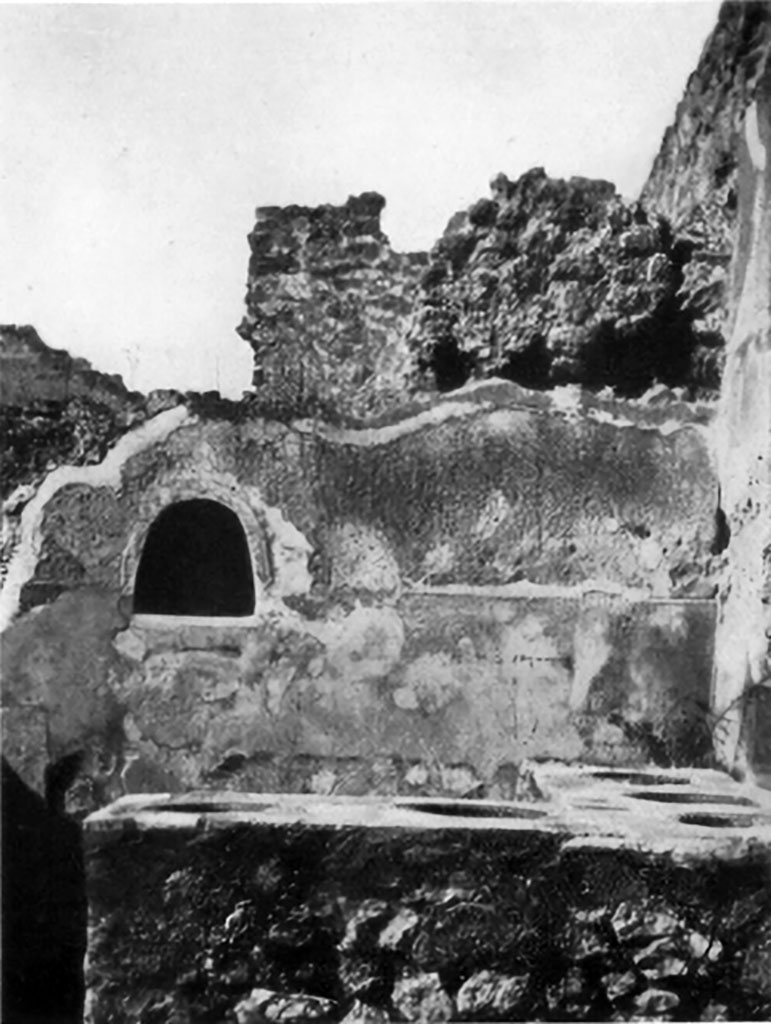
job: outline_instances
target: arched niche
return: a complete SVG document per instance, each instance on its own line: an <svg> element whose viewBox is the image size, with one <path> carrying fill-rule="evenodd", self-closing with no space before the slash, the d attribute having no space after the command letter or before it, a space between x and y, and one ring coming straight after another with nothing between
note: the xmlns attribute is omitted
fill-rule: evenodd
<svg viewBox="0 0 771 1024"><path fill-rule="evenodd" d="M209 499L196 498L176 502L163 509L151 525L144 542L134 583L133 611L137 614L218 617L243 617L253 615L255 608L255 583L247 538L239 517L229 507Z"/></svg>

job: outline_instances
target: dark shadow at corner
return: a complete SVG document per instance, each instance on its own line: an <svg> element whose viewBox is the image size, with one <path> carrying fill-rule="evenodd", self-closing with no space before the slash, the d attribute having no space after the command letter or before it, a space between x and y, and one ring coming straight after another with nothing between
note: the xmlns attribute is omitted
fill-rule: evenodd
<svg viewBox="0 0 771 1024"><path fill-rule="evenodd" d="M83 965L86 943L87 910L81 828L77 822L50 806L28 787L3 758L2 767L2 1024L78 1024L82 1020L84 995Z"/></svg>

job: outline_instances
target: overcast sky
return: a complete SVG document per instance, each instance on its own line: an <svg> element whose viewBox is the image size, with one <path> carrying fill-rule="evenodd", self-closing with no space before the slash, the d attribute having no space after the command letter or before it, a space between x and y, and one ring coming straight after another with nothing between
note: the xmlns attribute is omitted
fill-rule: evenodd
<svg viewBox="0 0 771 1024"><path fill-rule="evenodd" d="M251 350L233 331L242 316L248 255L246 239L256 205L343 203L349 194L375 189L387 198L382 224L397 250L428 249L453 213L488 193L488 181L501 170L511 178L538 164L554 176L580 175L610 179L626 197L636 196L717 15L718 0L591 0L477 3L38 6L0 6L0 113L3 143L0 155L0 322L33 323L48 344L87 358L100 370L121 373L131 387L217 388L236 397L251 384Z"/></svg>

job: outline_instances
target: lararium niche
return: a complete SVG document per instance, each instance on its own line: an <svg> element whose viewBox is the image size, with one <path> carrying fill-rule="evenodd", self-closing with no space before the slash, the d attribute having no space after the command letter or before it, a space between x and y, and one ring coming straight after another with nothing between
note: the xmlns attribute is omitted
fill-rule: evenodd
<svg viewBox="0 0 771 1024"><path fill-rule="evenodd" d="M211 617L245 617L253 614L255 607L255 588L248 542L239 518L231 509L211 499L191 499L174 503L163 510L151 525L144 544L135 580L133 609L135 614Z"/></svg>

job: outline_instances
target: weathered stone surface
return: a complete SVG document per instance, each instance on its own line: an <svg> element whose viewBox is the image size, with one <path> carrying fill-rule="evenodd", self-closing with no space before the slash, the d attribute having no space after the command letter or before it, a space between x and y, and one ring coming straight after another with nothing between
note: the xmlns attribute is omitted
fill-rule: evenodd
<svg viewBox="0 0 771 1024"><path fill-rule="evenodd" d="M676 994L668 990L651 988L645 991L638 996L636 1001L639 1012L645 1015L643 1019L673 1019L664 1015L666 1015L677 1007L680 1001Z"/></svg>
<svg viewBox="0 0 771 1024"><path fill-rule="evenodd" d="M648 209L667 217L680 244L689 251L680 292L683 311L694 319L694 330L703 346L700 357L713 361L720 350L708 347L717 340L724 346L730 329L729 266L736 242L738 194L738 156L747 110L755 99L762 74L771 52L771 9L765 0L758 2L727 2L721 6L717 25L705 45L697 67L689 79L672 124L667 130L640 199Z"/></svg>
<svg viewBox="0 0 771 1024"><path fill-rule="evenodd" d="M353 1005L340 1024L390 1024L391 1018L390 1014L384 1009L377 1007L358 1001L354 1001Z"/></svg>
<svg viewBox="0 0 771 1024"><path fill-rule="evenodd" d="M715 392L723 369L729 305L727 283L735 239L737 141L771 46L771 19L766 2L725 3L655 161L639 203L624 203L609 182L583 179L552 180L538 167L511 183L502 173L492 182L492 195L454 216L430 254L395 255L379 227L383 198L373 192L350 198L344 206L260 208L252 234L247 314L238 331L255 349L255 380L260 406L282 415L300 412L360 416L404 403L406 385L452 390L473 377L502 376L529 386L548 387L569 381L639 395L655 381Z"/></svg>
<svg viewBox="0 0 771 1024"><path fill-rule="evenodd" d="M636 394L653 380L711 386L718 374L731 168L714 168L714 188L673 232L648 210L624 206L606 183L553 182L532 171L453 221L434 253L415 305L416 279L426 261L393 255L379 228L380 197L366 195L340 209L261 211L251 242L250 311L242 330L255 347L262 384L254 401L160 394L125 413L121 388L66 363L67 373L105 398L99 406L65 388L46 407L8 421L22 481L34 481L61 458L90 468L49 478L36 506L31 491L14 491L10 551L24 548L10 576L12 627L3 638L7 754L52 807L82 813L125 791L181 791L199 785L322 793L440 793L461 798L516 791L518 762L526 755L665 765L708 760L717 728L742 731L737 706L768 674L767 444L768 434L768 109L759 93L747 140L748 207L735 271L741 294L726 378L721 518L708 442L709 411L683 408L680 393L658 387L637 403L620 404L561 389L549 398L511 387L469 389L446 407L424 403L364 431L260 421L254 412L369 416L401 402L410 367L407 337L441 387L495 372L542 387L567 378ZM206 867L206 836L196 834L180 853L153 836L137 875L115 842L95 871L111 872L117 903L102 902L91 934L89 1019L168 1024L199 1020L337 1020L387 1020L389 1001L411 1018L616 1014L618 1019L769 1017L767 906L738 921L729 871L700 882L648 864L538 875L555 855L551 835L490 870L491 848L413 846L371 850L356 837L316 876L318 847L280 851L271 830L255 851L231 833L216 872ZM231 508L242 522L258 595L246 622L141 621L130 603L147 530L167 505L204 496ZM730 529L732 574L721 608L722 647L716 715L708 713L713 597ZM758 69L767 48L767 8L750 5L734 21ZM677 829L745 828L749 819L723 810L671 817ZM151 420L103 459L130 422ZM745 761L762 768L762 744L754 737ZM156 913L173 921L172 937L159 939ZM35 383L25 363L22 391ZM236 861L238 878L221 881Z"/></svg>
<svg viewBox="0 0 771 1024"><path fill-rule="evenodd" d="M728 1015L729 1011L728 1007L723 1003L716 1001L712 1001L702 1010L701 1020L706 1021L724 1021L729 1019Z"/></svg>
<svg viewBox="0 0 771 1024"><path fill-rule="evenodd" d="M5 634L0 655L3 667L3 703L14 725L7 735L3 753L17 767L25 782L39 791L46 770L71 755L78 755L82 775L88 780L88 793L80 793L87 811L120 795L119 762L122 745L120 724L122 715L112 687L127 667L109 640L125 621L112 601L99 588L88 588L61 597L32 620L22 621L12 635ZM45 730L45 742L40 744L40 727ZM37 636L30 645L30 630Z"/></svg>
<svg viewBox="0 0 771 1024"><path fill-rule="evenodd" d="M404 953L409 949L420 920L418 914L409 909L403 908L395 917L390 920L378 937L378 945L381 949Z"/></svg>
<svg viewBox="0 0 771 1024"><path fill-rule="evenodd" d="M756 1019L762 1019L771 1013L771 928L767 921L753 937L742 952L741 963L740 984L743 991L747 993L747 1004Z"/></svg>
<svg viewBox="0 0 771 1024"><path fill-rule="evenodd" d="M650 981L654 981L681 976L685 974L689 965L687 960L670 953L678 951L677 945L672 943L655 942L634 957L635 963L645 977Z"/></svg>
<svg viewBox="0 0 771 1024"><path fill-rule="evenodd" d="M721 502L730 539L727 550L730 565L722 591L717 636L714 708L720 725L716 733L721 763L739 772L754 772L767 781L771 775L771 720L767 708L768 681L771 676L771 479L771 61L756 89L757 96L744 121L744 136L740 148L740 196L739 229L733 295L736 313L727 353L719 425L717 458L721 483Z"/></svg>
<svg viewBox="0 0 771 1024"><path fill-rule="evenodd" d="M686 383L692 339L675 297L682 278L682 257L666 224L623 202L610 183L576 178L566 181L550 179L540 167L511 182L501 174L492 183L492 197L480 217L480 203L453 218L431 254L431 264L423 279L421 300L409 337L426 377L443 391L457 386L470 377L502 376L527 386L546 387L571 381L598 387L611 386L622 394L641 394L656 381L675 384Z"/></svg>
<svg viewBox="0 0 771 1024"><path fill-rule="evenodd" d="M572 1018L579 1019L586 1019L591 1014L598 997L597 992L592 985L586 973L581 967L571 966L559 981L546 987L545 992L545 1000L550 1013L558 1019Z"/></svg>
<svg viewBox="0 0 771 1024"><path fill-rule="evenodd" d="M571 921L565 939L565 944L571 958L579 963L584 961L606 956L610 949L610 941L611 937L606 923L601 919L596 919L596 915L591 915L594 919L586 920L583 915L577 915L575 919Z"/></svg>
<svg viewBox="0 0 771 1024"><path fill-rule="evenodd" d="M236 1005L234 1011L238 1024L265 1024L265 1022L289 1022L318 1021L326 1023L334 1019L334 1002L316 997L303 995L285 995L265 989L253 989L247 998Z"/></svg>
<svg viewBox="0 0 771 1024"><path fill-rule="evenodd" d="M465 981L456 995L457 1012L466 1020L507 1020L516 1019L525 1009L525 999L529 982L529 975L509 976L489 971L480 971Z"/></svg>
<svg viewBox="0 0 771 1024"><path fill-rule="evenodd" d="M744 119L771 51L771 17L767 3L726 3L664 140L638 204L624 204L610 183L583 179L552 180L538 167L512 183L502 174L492 182L492 196L455 215L432 252L408 338L418 360L419 380L447 391L472 377L503 376L529 386L547 387L573 380L593 387L609 386L623 394L640 394L655 381L715 392L722 374L729 317L728 271L734 253L737 194L736 156Z"/></svg>
<svg viewBox="0 0 771 1024"><path fill-rule="evenodd" d="M359 957L344 953L340 957L340 979L346 995L367 1004L383 1004L389 1000L394 984L395 970L392 958L384 956Z"/></svg>
<svg viewBox="0 0 771 1024"><path fill-rule="evenodd" d="M390 908L388 903L380 900L368 900L358 907L352 917L349 918L341 945L341 949L347 952L371 951L375 948L377 940L383 925L390 915Z"/></svg>
<svg viewBox="0 0 771 1024"><path fill-rule="evenodd" d="M394 987L393 998L394 1005L404 1020L424 1024L431 1022L449 1021L454 1019L454 1009L453 1002L442 987L437 974L425 973L399 979Z"/></svg>
<svg viewBox="0 0 771 1024"><path fill-rule="evenodd" d="M426 259L423 254L396 254L380 228L380 214L386 201L376 193L366 193L348 200L343 206L260 208L249 239L251 250L246 315L238 331L254 348L256 400L261 410L280 416L320 413L333 417L370 415L403 402L410 357L404 338L418 280Z"/></svg>
<svg viewBox="0 0 771 1024"><path fill-rule="evenodd" d="M715 961L720 959L724 952L722 944L719 940L714 938L710 939L696 931L688 933L687 941L690 953L696 960L705 959L709 961Z"/></svg>
<svg viewBox="0 0 771 1024"><path fill-rule="evenodd" d="M3 500L26 484L38 484L47 472L61 464L85 465L100 462L114 443L129 427L142 422L146 415L143 395L126 390L119 375L110 376L94 370L87 361L70 357L65 351L48 348L32 327L0 326L0 432L4 441L0 453L0 475Z"/></svg>
<svg viewBox="0 0 771 1024"><path fill-rule="evenodd" d="M470 974L480 967L500 959L517 961L530 936L529 922L523 917L519 890L515 887L508 896L501 895L501 900L480 899L476 889L459 893L450 892L425 914L411 951L413 959L423 970L430 971L450 968L461 976Z"/></svg>
<svg viewBox="0 0 771 1024"><path fill-rule="evenodd" d="M672 935L682 928L682 923L667 909L648 906L642 907L625 902L617 907L610 922L619 941L628 942L646 942L650 940Z"/></svg>
<svg viewBox="0 0 771 1024"><path fill-rule="evenodd" d="M107 407L124 421L141 412L144 400L140 393L128 391L119 375L109 375L93 369L87 360L70 356L66 351L53 349L44 343L32 326L0 325L0 406L23 407L51 402L62 403L76 398L85 399L100 406Z"/></svg>
<svg viewBox="0 0 771 1024"><path fill-rule="evenodd" d="M602 976L602 982L609 1000L613 1002L623 999L633 993L639 985L639 980L637 975L634 971L629 970L622 972L611 972Z"/></svg>

